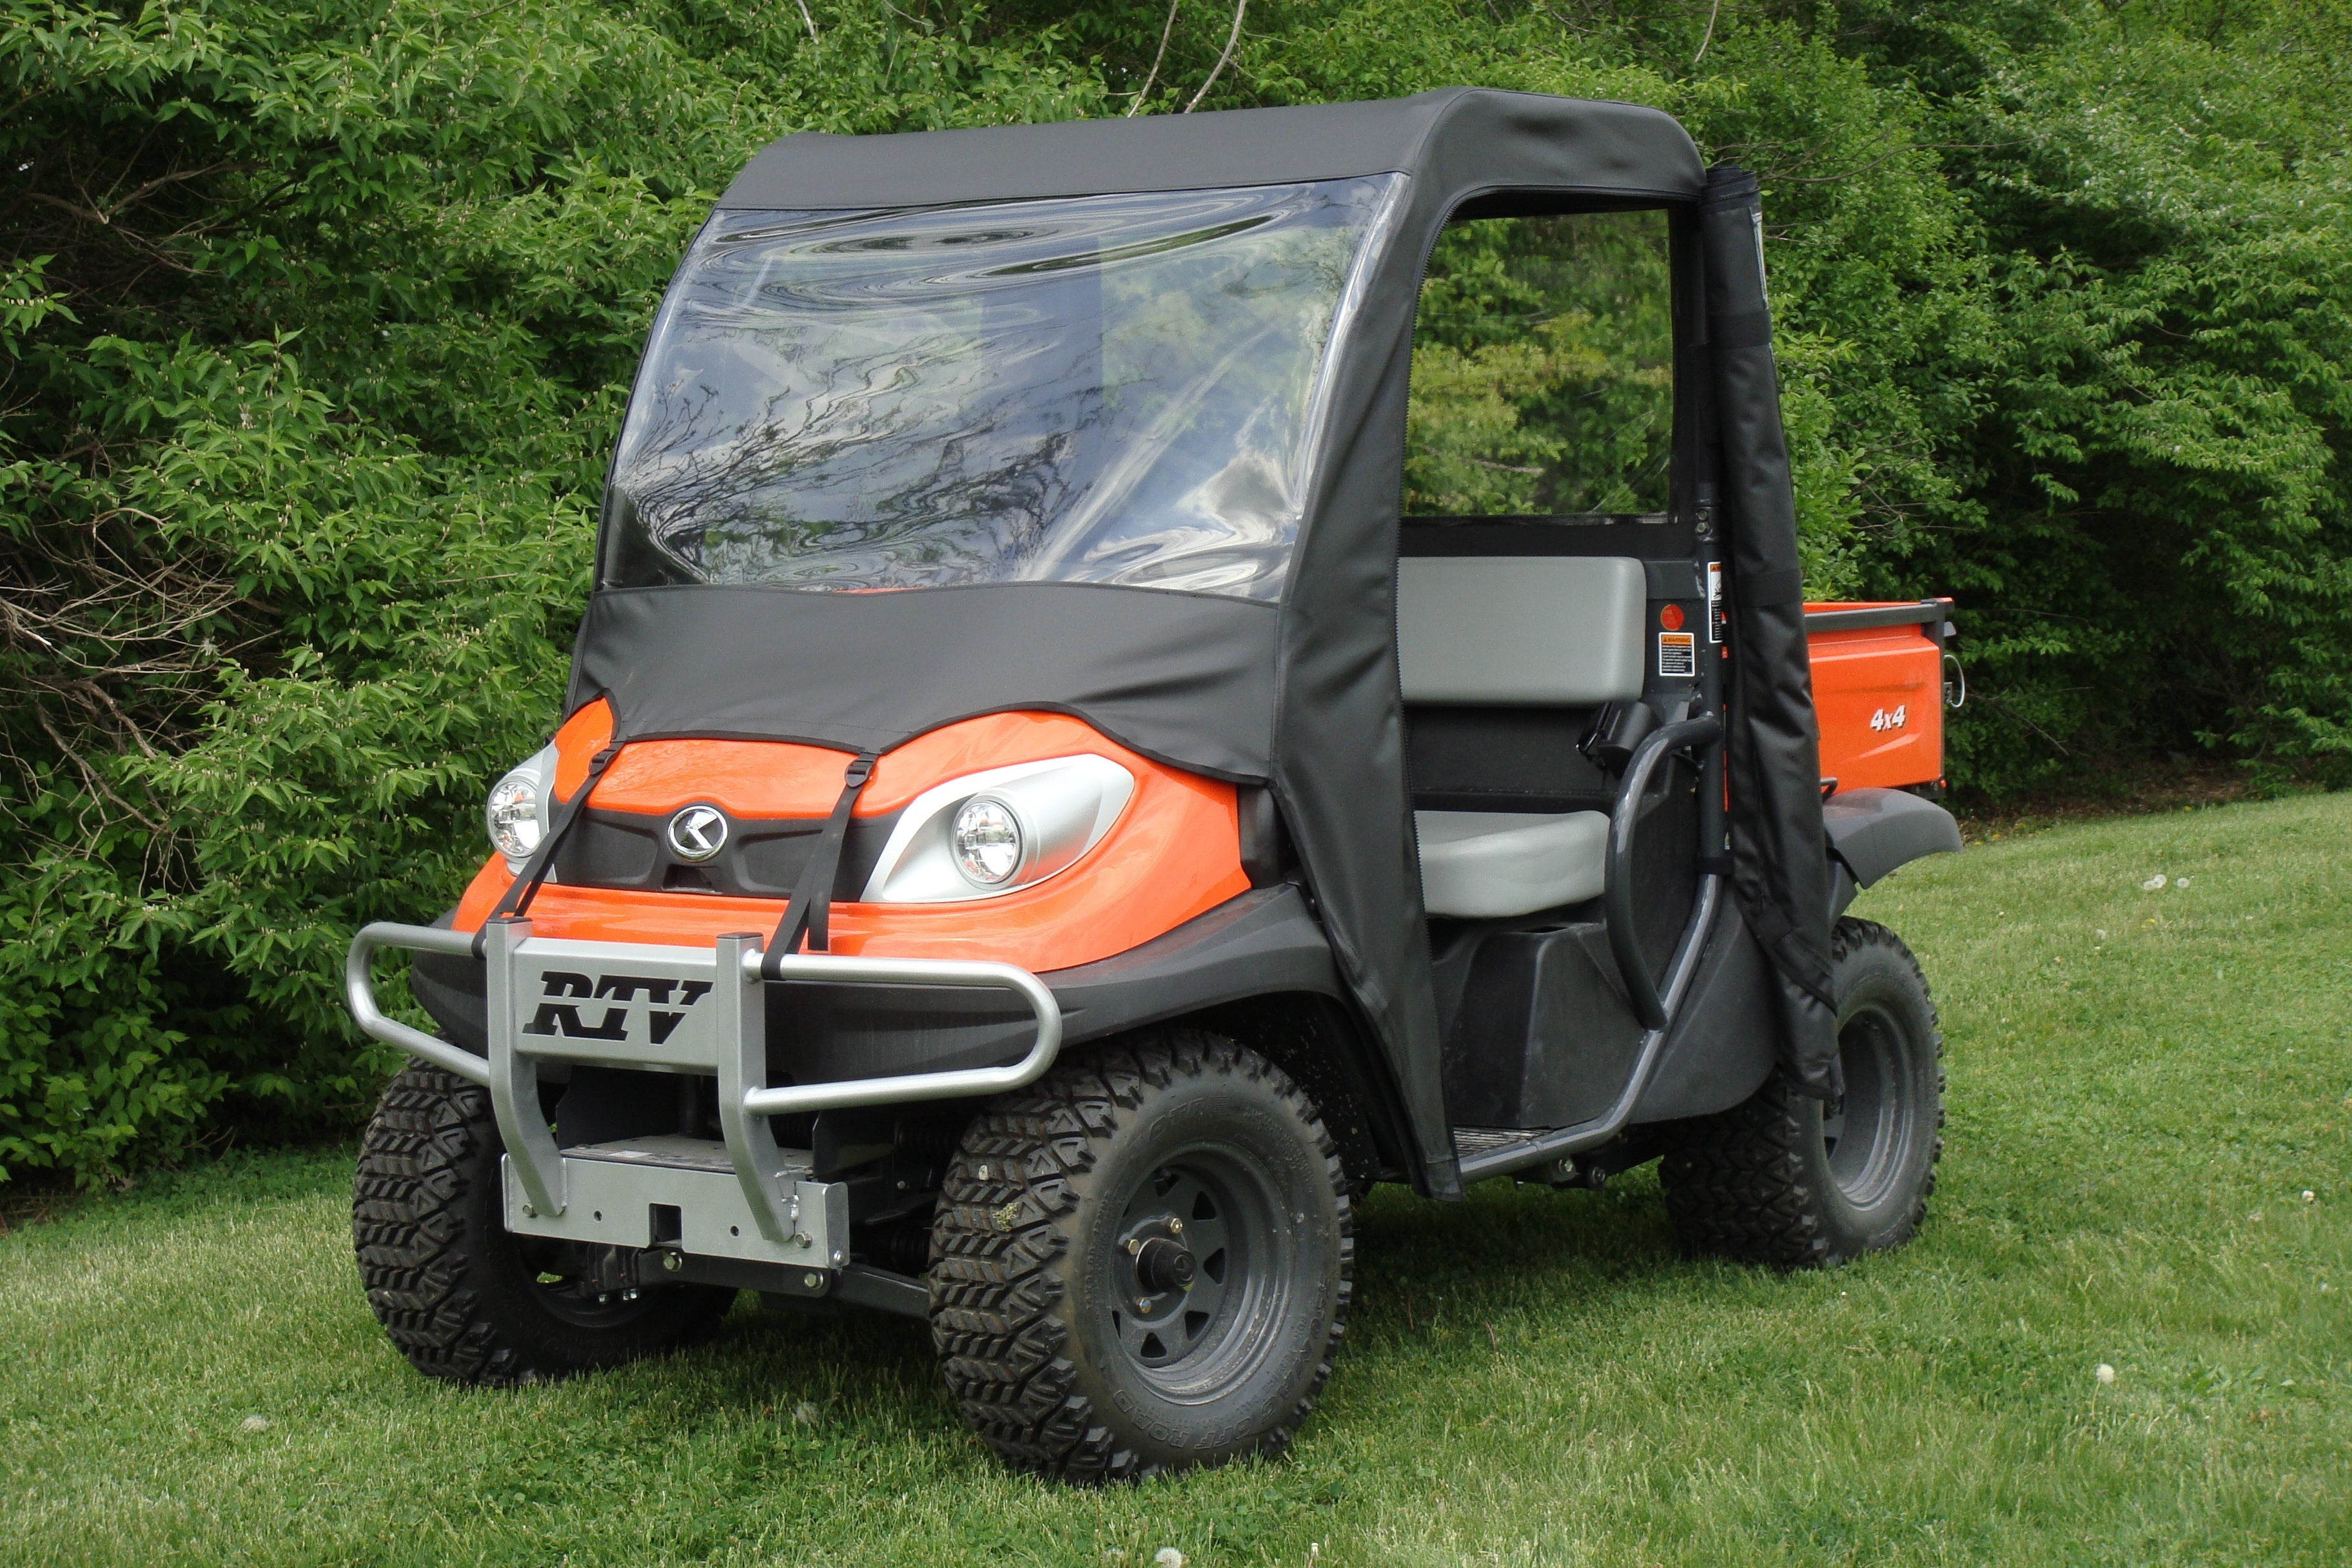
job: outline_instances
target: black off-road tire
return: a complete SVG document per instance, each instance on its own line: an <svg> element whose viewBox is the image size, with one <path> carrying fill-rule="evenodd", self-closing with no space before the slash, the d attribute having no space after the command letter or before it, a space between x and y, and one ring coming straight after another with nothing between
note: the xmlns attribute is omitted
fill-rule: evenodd
<svg viewBox="0 0 2352 1568"><path fill-rule="evenodd" d="M708 1336L736 1293L704 1286L667 1286L600 1302L573 1286L541 1280L551 1258L528 1257L536 1245L504 1230L499 1184L500 1143L488 1091L436 1067L412 1062L391 1081L363 1137L354 1189L352 1237L367 1300L390 1339L413 1365L428 1375L465 1384L515 1384L610 1366Z"/></svg>
<svg viewBox="0 0 2352 1568"><path fill-rule="evenodd" d="M932 1230L929 1321L947 1384L969 1422L1002 1458L1020 1468L1075 1480L1108 1482L1284 1450L1314 1405L1343 1331L1352 1289L1352 1210L1348 1177L1313 1103L1280 1069L1228 1039L1194 1029L1164 1029L1093 1050L992 1105L967 1129L950 1167Z"/></svg>
<svg viewBox="0 0 2352 1568"><path fill-rule="evenodd" d="M1927 984L1913 954L1892 930L1851 917L1836 922L1832 960L1847 1096L1833 1107L1799 1092L1779 1068L1750 1100L1727 1111L1675 1125L1660 1171L1668 1209L1685 1243L1701 1251L1785 1268L1838 1266L1864 1253L1895 1248L1909 1240L1924 1219L1941 1146L1943 1074L1941 1037Z"/></svg>

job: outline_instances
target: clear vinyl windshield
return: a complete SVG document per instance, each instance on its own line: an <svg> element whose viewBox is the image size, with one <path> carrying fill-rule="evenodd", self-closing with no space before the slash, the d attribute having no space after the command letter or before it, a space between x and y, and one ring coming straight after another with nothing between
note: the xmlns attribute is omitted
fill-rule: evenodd
<svg viewBox="0 0 2352 1568"><path fill-rule="evenodd" d="M1326 367L1373 234L1402 181L1384 176L1290 185L863 212L720 212L696 240L659 315L626 418L606 503L605 582L618 587L706 582L866 591L1014 581L1097 582L1268 599L1278 596L1299 522Z"/></svg>

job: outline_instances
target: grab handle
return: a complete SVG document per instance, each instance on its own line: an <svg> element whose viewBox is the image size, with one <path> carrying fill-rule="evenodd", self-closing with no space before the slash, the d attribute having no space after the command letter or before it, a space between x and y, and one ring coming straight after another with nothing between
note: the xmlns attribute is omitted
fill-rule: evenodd
<svg viewBox="0 0 2352 1568"><path fill-rule="evenodd" d="M1611 945L1635 1016L1647 1029L1664 1028L1668 1016L1640 945L1634 910L1633 847L1641 802L1656 764L1671 751L1712 744L1721 734L1721 724L1714 715L1704 715L1653 730L1639 742L1629 760L1612 807L1607 842L1604 890L1605 922Z"/></svg>

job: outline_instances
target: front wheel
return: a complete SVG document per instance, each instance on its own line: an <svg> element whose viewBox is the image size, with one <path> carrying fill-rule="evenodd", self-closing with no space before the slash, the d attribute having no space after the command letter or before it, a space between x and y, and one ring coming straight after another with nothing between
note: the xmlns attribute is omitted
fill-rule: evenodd
<svg viewBox="0 0 2352 1568"><path fill-rule="evenodd" d="M1750 1100L1727 1111L1675 1126L1660 1171L1670 1213L1685 1242L1701 1250L1783 1268L1836 1266L1867 1251L1892 1249L1911 1238L1924 1216L1941 1147L1943 1071L1937 1013L1917 962L1895 932L1874 922L1850 918L1837 921L1832 949L1844 1095L1829 1105L1801 1094L1779 1069Z"/></svg>
<svg viewBox="0 0 2352 1568"><path fill-rule="evenodd" d="M362 1140L352 1210L354 1247L368 1300L388 1337L416 1369L431 1376L467 1384L513 1384L613 1365L709 1335L736 1292L692 1284L625 1291L600 1284L583 1248L517 1237L504 1229L500 1186L501 1145L487 1090L436 1067L412 1062L391 1081Z"/></svg>
<svg viewBox="0 0 2352 1568"><path fill-rule="evenodd" d="M1284 1449L1326 1380L1349 1306L1352 1263L1351 1206L1341 1163L1310 1101L1280 1070L1229 1040L1195 1030L1171 1028L1094 1051L992 1105L966 1131L950 1168L933 1229L929 1318L946 1380L968 1420L1003 1458L1023 1468L1075 1479L1118 1480Z"/></svg>

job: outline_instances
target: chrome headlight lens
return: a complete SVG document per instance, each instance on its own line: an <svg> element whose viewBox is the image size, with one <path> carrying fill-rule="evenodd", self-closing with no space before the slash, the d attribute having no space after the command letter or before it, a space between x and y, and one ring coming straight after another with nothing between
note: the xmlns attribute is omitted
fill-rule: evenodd
<svg viewBox="0 0 2352 1568"><path fill-rule="evenodd" d="M1135 778L1127 769L1105 757L1083 754L988 770L933 787L908 804L878 858L860 900L868 902L945 902L987 898L1034 885L1074 865L1106 835L1134 795Z"/></svg>
<svg viewBox="0 0 2352 1568"><path fill-rule="evenodd" d="M958 869L976 886L992 890L1009 880L1020 868L1026 846L1019 819L1010 805L991 796L974 796L958 809L950 835Z"/></svg>
<svg viewBox="0 0 2352 1568"><path fill-rule="evenodd" d="M551 816L555 749L549 746L505 775L490 790L485 805L486 826L493 847L506 859L509 871L518 873L544 839Z"/></svg>

